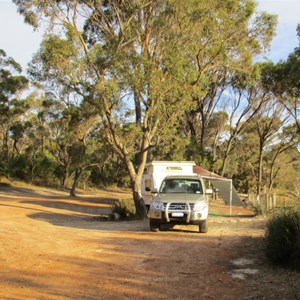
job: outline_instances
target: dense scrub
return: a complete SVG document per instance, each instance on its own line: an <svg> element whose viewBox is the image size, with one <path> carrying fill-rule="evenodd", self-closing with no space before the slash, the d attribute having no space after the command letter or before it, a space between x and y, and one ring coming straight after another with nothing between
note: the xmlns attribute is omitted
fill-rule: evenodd
<svg viewBox="0 0 300 300"><path fill-rule="evenodd" d="M294 269L300 270L300 209L289 209L283 211L276 215L271 218L267 225L266 238L266 254L272 263L276 265L290 267Z"/></svg>

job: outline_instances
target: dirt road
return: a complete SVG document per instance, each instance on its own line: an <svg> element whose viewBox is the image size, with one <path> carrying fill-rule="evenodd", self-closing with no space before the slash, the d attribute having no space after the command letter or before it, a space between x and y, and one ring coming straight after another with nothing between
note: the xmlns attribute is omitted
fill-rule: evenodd
<svg viewBox="0 0 300 300"><path fill-rule="evenodd" d="M22 300L27 299L275 299L300 299L300 274L269 268L263 254L263 240L265 220L249 216L249 210L233 208L233 218L214 216L210 217L208 234L199 234L196 227L176 227L170 231L154 233L148 231L148 221L109 222L97 220L96 216L110 212L110 204L115 199L126 197L125 193L108 191L90 195L81 194L79 198L69 198L66 193L52 190L18 189L0 187L0 299ZM212 205L212 209L221 209Z"/></svg>

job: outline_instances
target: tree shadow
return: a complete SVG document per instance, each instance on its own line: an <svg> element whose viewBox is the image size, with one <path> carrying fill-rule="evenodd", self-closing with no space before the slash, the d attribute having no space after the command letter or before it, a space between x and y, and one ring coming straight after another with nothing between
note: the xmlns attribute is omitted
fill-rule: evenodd
<svg viewBox="0 0 300 300"><path fill-rule="evenodd" d="M52 189L40 188L39 191L33 188L16 187L12 186L0 186L0 192L5 193L5 195L20 196L24 196L45 197L68 197L68 191L65 189Z"/></svg>
<svg viewBox="0 0 300 300"><path fill-rule="evenodd" d="M247 296L247 292L242 281L232 279L231 273L237 268L230 263L234 259L242 257L253 258L249 253L249 249L255 251L255 256L262 251L256 247L261 244L261 238L244 240L248 235L238 240L232 236L226 236L226 243L220 245L219 237L202 236L179 234L172 235L128 232L114 235L103 235L96 238L87 236L84 246L77 245L78 249L69 253L60 254L48 252L48 260L54 266L50 267L44 263L44 256L36 256L36 267L25 270L20 269L17 265L11 265L5 273L0 278L15 288L13 293L19 294L26 289L30 291L32 295L47 295L51 297L74 299L212 299L241 299ZM47 274L47 279L42 275Z"/></svg>
<svg viewBox="0 0 300 300"><path fill-rule="evenodd" d="M44 200L36 201L21 201L21 203L25 204L29 204L41 206L49 208L64 210L70 211L71 212L75 212L83 214L97 215L111 212L111 204L114 203L115 199L106 199L104 203L104 201L101 202L95 202L99 205L93 205L87 204L87 205L80 203L74 203L66 201L48 200L49 201ZM91 199L89 199L88 203L90 203Z"/></svg>
<svg viewBox="0 0 300 300"><path fill-rule="evenodd" d="M27 214L28 217L35 220L47 222L55 226L60 226L73 228L86 229L96 230L121 231L149 231L149 225L147 220L141 220L119 221L111 221L107 218L105 218L106 214L98 214L98 216L94 216L81 214L70 214L47 212L37 212L39 213Z"/></svg>
<svg viewBox="0 0 300 300"><path fill-rule="evenodd" d="M4 193L6 198L16 197L29 198L51 199L70 200L86 202L95 203L100 203L113 204L118 201L118 195L128 194L128 192L122 191L118 191L111 189L105 189L97 192L99 193L115 194L114 197L93 196L98 193L96 192L90 192L94 194L92 196L88 195L88 191L79 191L75 197L69 195L69 190L65 188L59 188L55 189L47 188L39 188L38 190L34 188L29 188L6 186L0 186L0 193Z"/></svg>

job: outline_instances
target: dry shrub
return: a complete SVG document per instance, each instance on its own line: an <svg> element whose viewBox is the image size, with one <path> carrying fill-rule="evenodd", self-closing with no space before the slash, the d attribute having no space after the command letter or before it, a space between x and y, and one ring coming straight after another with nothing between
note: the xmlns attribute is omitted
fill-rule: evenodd
<svg viewBox="0 0 300 300"><path fill-rule="evenodd" d="M127 198L129 199L119 199L118 202L114 203L112 207L112 213L116 213L120 215L120 219L128 219L132 218L135 214L135 209L134 202L132 198Z"/></svg>
<svg viewBox="0 0 300 300"><path fill-rule="evenodd" d="M286 209L277 214L271 218L267 224L266 237L266 254L272 263L276 265L287 266L299 271L300 271L300 209Z"/></svg>

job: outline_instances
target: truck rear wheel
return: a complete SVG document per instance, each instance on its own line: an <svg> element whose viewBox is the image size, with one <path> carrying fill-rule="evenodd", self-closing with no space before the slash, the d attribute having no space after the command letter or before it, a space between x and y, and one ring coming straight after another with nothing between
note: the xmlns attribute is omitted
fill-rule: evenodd
<svg viewBox="0 0 300 300"><path fill-rule="evenodd" d="M151 231L155 231L156 232L160 230L160 224L158 222L150 220L150 229Z"/></svg>
<svg viewBox="0 0 300 300"><path fill-rule="evenodd" d="M208 229L208 227L207 220L203 220L205 221L201 221L201 223L199 225L199 232L202 233L207 233Z"/></svg>

